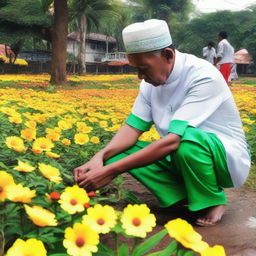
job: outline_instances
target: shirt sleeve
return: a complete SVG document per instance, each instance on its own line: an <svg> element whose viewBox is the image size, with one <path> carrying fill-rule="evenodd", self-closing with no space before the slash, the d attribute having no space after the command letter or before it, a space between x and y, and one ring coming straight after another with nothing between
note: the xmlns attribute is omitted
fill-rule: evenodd
<svg viewBox="0 0 256 256"><path fill-rule="evenodd" d="M132 112L128 117L126 121L127 124L133 127L143 131L148 131L152 125L153 124L152 117L152 111L150 101L150 88L144 83L146 82L142 82L140 88L139 94L136 99L133 106L132 111Z"/></svg>
<svg viewBox="0 0 256 256"><path fill-rule="evenodd" d="M224 45L221 41L218 45L217 53L217 57L221 57L221 59L224 55Z"/></svg>
<svg viewBox="0 0 256 256"><path fill-rule="evenodd" d="M188 126L197 127L209 118L224 101L230 97L227 86L226 86L218 75L216 79L210 78L203 78L195 82L194 83L187 92L184 100L179 108L175 112L169 126L168 132L175 133L182 136L185 130Z"/></svg>

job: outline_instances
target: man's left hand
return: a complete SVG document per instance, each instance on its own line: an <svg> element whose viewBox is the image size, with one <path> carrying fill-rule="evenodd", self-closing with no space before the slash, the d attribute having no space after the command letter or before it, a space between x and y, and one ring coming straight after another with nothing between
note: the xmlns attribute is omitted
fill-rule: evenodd
<svg viewBox="0 0 256 256"><path fill-rule="evenodd" d="M103 187L111 182L116 176L117 175L107 173L106 169L105 168L107 167L103 167L101 168L92 170L80 176L78 180L78 184L79 186L84 188L87 192L99 189L99 188Z"/></svg>

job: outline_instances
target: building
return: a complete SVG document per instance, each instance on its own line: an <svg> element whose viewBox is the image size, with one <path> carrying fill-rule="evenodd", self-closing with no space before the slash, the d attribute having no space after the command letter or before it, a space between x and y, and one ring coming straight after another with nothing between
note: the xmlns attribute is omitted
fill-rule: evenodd
<svg viewBox="0 0 256 256"><path fill-rule="evenodd" d="M115 52L117 44L116 45L116 40L114 37L96 33L89 33L86 37L86 52L85 56L87 65L88 64L99 63L118 60L123 59L127 58L126 57L125 53L119 53ZM68 41L67 52L71 54L76 57L78 58L80 37L79 32L73 32L68 35Z"/></svg>
<svg viewBox="0 0 256 256"><path fill-rule="evenodd" d="M240 49L239 51L235 52L234 56L235 62L237 65L237 72L240 74L247 74L252 72L252 70L250 70L250 66L253 62L252 56L250 55L246 49Z"/></svg>

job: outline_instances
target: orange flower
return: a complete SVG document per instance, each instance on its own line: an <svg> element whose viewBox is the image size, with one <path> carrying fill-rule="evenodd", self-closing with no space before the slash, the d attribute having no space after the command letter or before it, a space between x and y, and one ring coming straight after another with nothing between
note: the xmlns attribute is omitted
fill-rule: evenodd
<svg viewBox="0 0 256 256"><path fill-rule="evenodd" d="M36 138L36 131L37 130L28 128L26 129L21 130L21 137L29 141L30 141Z"/></svg>

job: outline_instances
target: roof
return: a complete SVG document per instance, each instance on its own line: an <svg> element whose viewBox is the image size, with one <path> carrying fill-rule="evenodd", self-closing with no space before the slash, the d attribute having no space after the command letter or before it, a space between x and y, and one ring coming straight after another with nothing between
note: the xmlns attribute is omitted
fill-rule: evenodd
<svg viewBox="0 0 256 256"><path fill-rule="evenodd" d="M234 57L235 55L235 63L240 64L248 64L252 63L252 57L248 52L246 49L242 49L240 50L236 52L235 51Z"/></svg>
<svg viewBox="0 0 256 256"><path fill-rule="evenodd" d="M110 43L116 43L116 39L114 37L102 34L96 33L90 33L86 35L86 39L90 39L92 40L105 42L108 41ZM80 41L80 37L79 32L70 32L72 33L68 34L68 38L78 41Z"/></svg>
<svg viewBox="0 0 256 256"><path fill-rule="evenodd" d="M127 60L121 60L117 61L113 61L108 63L107 65L112 66L122 66L130 64L129 63L129 61Z"/></svg>

